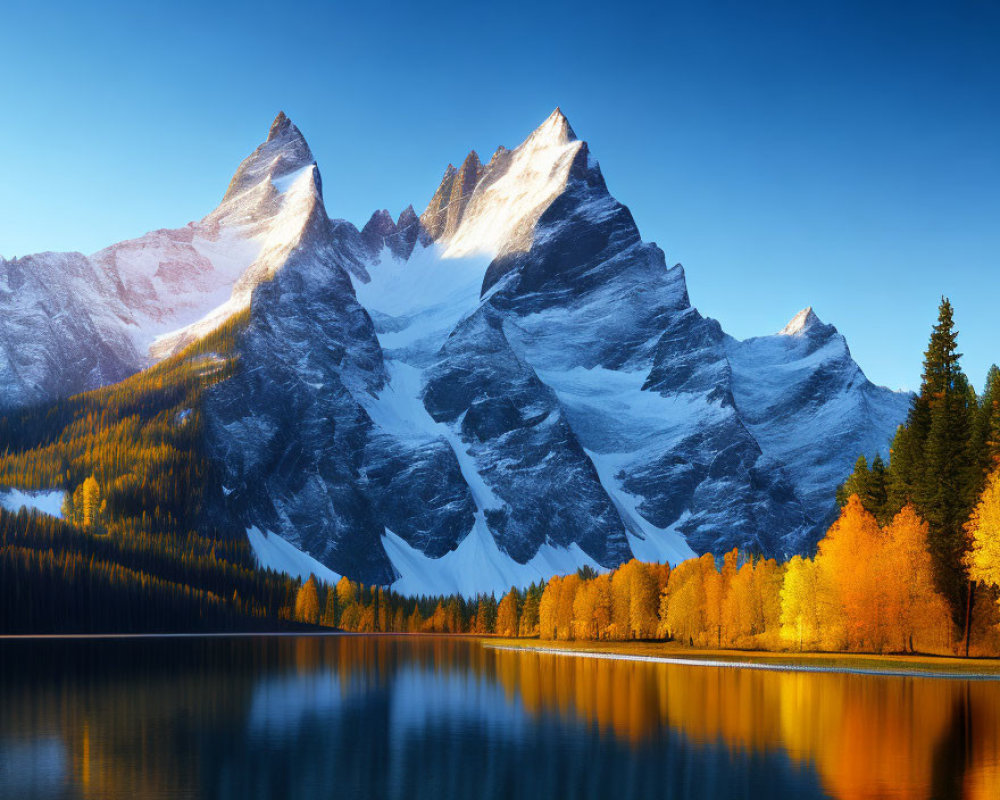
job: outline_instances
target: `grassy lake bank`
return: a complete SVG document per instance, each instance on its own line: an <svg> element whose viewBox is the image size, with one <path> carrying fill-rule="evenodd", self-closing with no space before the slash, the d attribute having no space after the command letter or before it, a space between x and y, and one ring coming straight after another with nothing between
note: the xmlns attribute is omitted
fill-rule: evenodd
<svg viewBox="0 0 1000 800"><path fill-rule="evenodd" d="M488 647L510 649L533 650L550 654L683 664L688 661L693 666L716 666L776 670L838 672L898 676L987 679L1000 679L1000 658L966 658L920 654L881 654L802 652L781 652L695 648L672 642L646 641L617 642L601 641L558 641L484 637L481 642Z"/></svg>

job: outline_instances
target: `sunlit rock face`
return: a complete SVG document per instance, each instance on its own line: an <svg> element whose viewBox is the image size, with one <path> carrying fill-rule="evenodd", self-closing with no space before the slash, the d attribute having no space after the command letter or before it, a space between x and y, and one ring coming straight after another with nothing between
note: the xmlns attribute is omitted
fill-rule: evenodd
<svg viewBox="0 0 1000 800"><path fill-rule="evenodd" d="M859 453L884 449L910 398L872 385L854 362L842 336L806 309L778 334L738 342L690 305L683 267L669 266L660 247L643 241L629 210L610 195L596 158L557 108L518 148L499 148L486 165L473 153L447 171L424 213L377 211L363 228L329 217L319 170L301 133L282 113L264 141L239 167L219 207L198 223L113 246L91 257L44 254L35 257L54 279L25 292L25 270L0 263L0 305L19 310L0 319L0 373L7 402L19 403L107 383L173 352L249 308L248 320L236 346L237 375L209 391L205 403L206 446L226 478L220 512L260 536L273 535L339 574L413 593L501 591L581 567L612 567L632 557L663 561L737 548L777 556L810 550L833 510L833 493ZM37 329L38 353L23 358L8 342L23 342ZM46 330L35 307L39 302L66 325ZM97 345L74 352L70 344L82 336ZM74 307L76 285L93 290Z"/></svg>
<svg viewBox="0 0 1000 800"><path fill-rule="evenodd" d="M253 289L280 269L321 194L318 170L303 136L284 114L278 114L265 141L240 165L220 205L203 219L181 228L153 231L137 239L120 242L87 257L77 253L43 253L0 264L0 406L45 400L112 383L169 355L215 328L248 306Z"/></svg>
<svg viewBox="0 0 1000 800"><path fill-rule="evenodd" d="M129 312L119 295L120 286L81 253L43 253L9 260L0 259L0 408L31 404L121 380L136 371L140 356L121 321Z"/></svg>

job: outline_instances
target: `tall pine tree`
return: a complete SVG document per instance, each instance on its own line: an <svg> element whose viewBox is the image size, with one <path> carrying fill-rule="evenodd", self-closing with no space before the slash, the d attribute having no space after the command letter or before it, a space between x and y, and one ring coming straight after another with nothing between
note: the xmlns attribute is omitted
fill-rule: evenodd
<svg viewBox="0 0 1000 800"><path fill-rule="evenodd" d="M985 387L977 407L973 424L972 443L974 467L981 481L997 467L1000 466L1000 369L994 364L988 371Z"/></svg>
<svg viewBox="0 0 1000 800"><path fill-rule="evenodd" d="M930 524L929 544L935 565L935 575L939 589L949 602L956 624L962 625L966 617L967 577L964 559L967 548L964 526L974 501L977 487L973 482L973 461L970 447L975 399L967 379L961 369L952 306L943 298L924 361L924 373L920 396L914 406L917 416L914 422L927 432L922 443L922 456L917 483L913 488L913 499L920 514Z"/></svg>
<svg viewBox="0 0 1000 800"><path fill-rule="evenodd" d="M854 471L837 493L842 506L850 494L857 494L866 509L886 525L906 504L912 503L929 526L928 543L933 557L936 586L947 599L956 625L966 626L970 594L964 559L968 545L963 528L988 471L1000 454L1000 370L991 370L983 398L979 403L961 368L952 305L942 297L937 322L933 328L925 355L920 392L914 399L906 423L897 430L891 445L891 457L888 470L874 460L870 469L865 458L859 458Z"/></svg>

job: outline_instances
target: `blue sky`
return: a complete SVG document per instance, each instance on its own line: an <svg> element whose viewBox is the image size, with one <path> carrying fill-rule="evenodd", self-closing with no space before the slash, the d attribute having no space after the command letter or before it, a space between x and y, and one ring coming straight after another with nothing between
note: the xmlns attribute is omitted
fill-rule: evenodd
<svg viewBox="0 0 1000 800"><path fill-rule="evenodd" d="M942 293L955 303L966 369L977 386L1000 353L996 316L1000 263L1000 7L994 0L942 2L719 2L359 3L8 3L0 11L0 253L7 257L48 249L94 250L121 239L200 217L218 202L236 165L261 140L278 109L284 109L304 132L320 164L329 213L362 224L376 207L423 209L449 160L457 164L472 147L487 158L499 144L515 145L558 104L600 160L611 191L631 209L645 238L685 265L692 302L738 337L774 332L806 304L842 331L869 378L894 387L916 387L924 345Z"/></svg>

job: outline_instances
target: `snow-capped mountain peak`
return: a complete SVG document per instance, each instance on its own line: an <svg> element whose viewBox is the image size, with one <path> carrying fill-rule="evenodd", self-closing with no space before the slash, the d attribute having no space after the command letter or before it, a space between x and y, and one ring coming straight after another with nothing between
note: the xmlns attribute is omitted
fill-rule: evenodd
<svg viewBox="0 0 1000 800"><path fill-rule="evenodd" d="M809 306L797 313L778 334L784 336L793 336L802 335L817 327L825 327L813 310L811 306Z"/></svg>
<svg viewBox="0 0 1000 800"><path fill-rule="evenodd" d="M565 145L578 139L566 116L562 112L560 106L555 109L546 119L531 135L527 141L544 142L556 145Z"/></svg>
<svg viewBox="0 0 1000 800"><path fill-rule="evenodd" d="M9 298L0 293L0 342L9 342L10 356L0 344L0 364L11 363L9 379L0 384L0 404L21 398L41 399L52 394L66 394L101 385L112 375L116 380L172 353L248 306L253 288L275 274L309 230L329 225L323 205L319 172L305 138L283 112L272 123L266 140L239 165L219 206L201 220L177 229L162 229L111 246L87 257L70 254L44 253L32 256L35 274L49 276L38 285L35 308L43 308L50 318L73 320L73 326L39 324L26 292ZM40 354L27 369L17 351L26 351L18 331L25 326L33 330L31 352ZM0 285L5 274L20 275L20 266L0 266ZM79 347L91 348L94 358L78 354ZM82 336L91 327L100 332L97 336Z"/></svg>
<svg viewBox="0 0 1000 800"><path fill-rule="evenodd" d="M423 219L432 238L443 243L445 258L456 258L479 254L495 257L503 254L527 251L531 246L535 226L540 216L565 189L578 154L585 149L585 144L577 139L565 116L557 109L513 151L498 150L485 169L472 153L456 174L447 174ZM434 224L435 217L440 215L440 195L449 183L451 202L448 224L440 227ZM459 209L454 207L457 182L464 177L466 181L457 197L461 201ZM468 178L477 178L473 190L467 194Z"/></svg>

